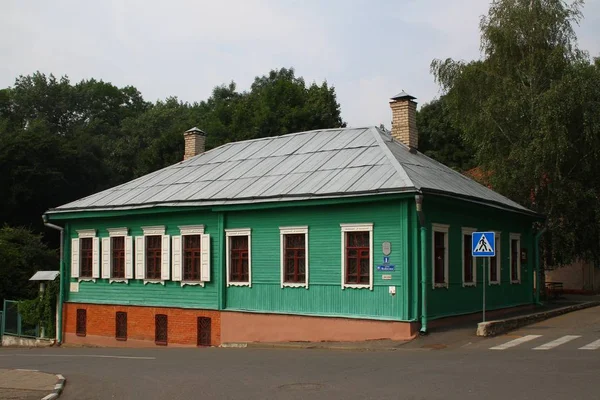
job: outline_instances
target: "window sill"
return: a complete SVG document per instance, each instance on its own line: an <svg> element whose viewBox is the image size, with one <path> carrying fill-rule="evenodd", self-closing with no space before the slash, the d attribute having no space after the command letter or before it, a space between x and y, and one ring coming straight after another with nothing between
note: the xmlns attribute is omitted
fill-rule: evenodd
<svg viewBox="0 0 600 400"><path fill-rule="evenodd" d="M230 286L234 286L245 287L243 286L251 287L251 283L249 282L228 282L227 284L228 288Z"/></svg>
<svg viewBox="0 0 600 400"><path fill-rule="evenodd" d="M367 289L372 290L372 286L369 285L371 284L343 284L342 287L342 289L350 288L351 289Z"/></svg>
<svg viewBox="0 0 600 400"><path fill-rule="evenodd" d="M161 280L149 280L145 279L144 281L144 285L149 284L147 283L154 284L162 284L164 287L165 283L165 282Z"/></svg>
<svg viewBox="0 0 600 400"><path fill-rule="evenodd" d="M463 282L463 287L476 287L476 283L474 282Z"/></svg>
<svg viewBox="0 0 600 400"><path fill-rule="evenodd" d="M446 283L434 283L433 285L433 289L440 288L444 288L448 289L448 284Z"/></svg>
<svg viewBox="0 0 600 400"><path fill-rule="evenodd" d="M489 284L491 286L498 286L502 284L498 281L490 281Z"/></svg>
<svg viewBox="0 0 600 400"><path fill-rule="evenodd" d="M519 280L511 280L511 284L521 284L521 281Z"/></svg>
<svg viewBox="0 0 600 400"><path fill-rule="evenodd" d="M109 284L116 283L123 283L128 284L128 279L117 278L113 279L112 279L113 278L109 279Z"/></svg>
<svg viewBox="0 0 600 400"><path fill-rule="evenodd" d="M186 285L191 286L197 286L204 287L205 283L201 281L181 281L180 286L182 287Z"/></svg>
<svg viewBox="0 0 600 400"><path fill-rule="evenodd" d="M79 277L78 280L78 282L82 282L87 281L93 282L95 283L96 282L96 278L88 277Z"/></svg>
<svg viewBox="0 0 600 400"><path fill-rule="evenodd" d="M308 283L298 283L284 282L281 284L281 288L289 287L290 288L303 288L308 289Z"/></svg>

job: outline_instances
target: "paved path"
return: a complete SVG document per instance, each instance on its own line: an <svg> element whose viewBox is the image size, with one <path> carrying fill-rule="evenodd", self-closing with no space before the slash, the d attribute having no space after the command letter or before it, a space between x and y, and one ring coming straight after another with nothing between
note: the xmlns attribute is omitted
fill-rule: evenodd
<svg viewBox="0 0 600 400"><path fill-rule="evenodd" d="M9 369L0 369L0 400L38 400L53 392L57 379L56 375L37 371Z"/></svg>

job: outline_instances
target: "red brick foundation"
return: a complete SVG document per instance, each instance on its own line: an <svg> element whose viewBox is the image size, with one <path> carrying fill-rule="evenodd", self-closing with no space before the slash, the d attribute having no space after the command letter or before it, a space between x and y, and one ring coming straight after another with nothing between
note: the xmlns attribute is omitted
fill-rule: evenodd
<svg viewBox="0 0 600 400"><path fill-rule="evenodd" d="M197 347L197 317L211 317L211 345L216 346L221 345L221 312L208 310L154 307L65 303L63 310L64 332L63 343L72 344L122 347L140 347L155 346L155 314L165 314L168 318L168 346L175 347ZM116 315L119 311L127 313L127 341L115 339L116 329ZM87 310L86 336L76 336L76 319L77 309L83 309Z"/></svg>

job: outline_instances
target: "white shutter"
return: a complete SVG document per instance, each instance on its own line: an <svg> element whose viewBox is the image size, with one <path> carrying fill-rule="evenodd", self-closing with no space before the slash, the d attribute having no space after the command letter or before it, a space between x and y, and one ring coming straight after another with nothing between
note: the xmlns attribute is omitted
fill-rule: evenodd
<svg viewBox="0 0 600 400"><path fill-rule="evenodd" d="M201 281L208 282L210 281L210 234L202 234L201 237Z"/></svg>
<svg viewBox="0 0 600 400"><path fill-rule="evenodd" d="M173 256L172 265L172 281L182 281L182 236L177 235L172 237L172 258Z"/></svg>
<svg viewBox="0 0 600 400"><path fill-rule="evenodd" d="M100 242L99 238L95 237L91 239L93 244L92 249L92 277L95 278L99 278L100 276L100 262L99 258L100 258L99 246Z"/></svg>
<svg viewBox="0 0 600 400"><path fill-rule="evenodd" d="M80 273L80 261L79 244L79 240L80 239L76 238L71 240L71 277L78 278Z"/></svg>
<svg viewBox="0 0 600 400"><path fill-rule="evenodd" d="M129 236L125 236L125 279L133 279L134 276L133 271L133 237Z"/></svg>
<svg viewBox="0 0 600 400"><path fill-rule="evenodd" d="M161 269L161 280L169 280L170 276L170 256L171 252L170 247L170 235L162 235L162 249L161 264L162 262Z"/></svg>
<svg viewBox="0 0 600 400"><path fill-rule="evenodd" d="M103 279L110 279L111 277L111 237L102 238L101 248L102 254L101 260L102 268L101 274Z"/></svg>
<svg viewBox="0 0 600 400"><path fill-rule="evenodd" d="M145 236L137 236L135 239L135 262L136 266L135 271L135 279L145 279Z"/></svg>

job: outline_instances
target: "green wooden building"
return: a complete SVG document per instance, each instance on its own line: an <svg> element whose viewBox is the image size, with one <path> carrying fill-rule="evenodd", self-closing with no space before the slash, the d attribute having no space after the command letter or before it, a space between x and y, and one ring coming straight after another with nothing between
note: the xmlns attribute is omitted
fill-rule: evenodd
<svg viewBox="0 0 600 400"><path fill-rule="evenodd" d="M131 346L163 344L189 346L258 341L405 339L427 331L428 321L481 311L482 288L486 287L488 309L493 310L535 303L534 286L536 235L532 225L540 217L531 211L418 152L414 97L401 93L391 100L393 127L391 132L374 127L319 130L233 143L204 152L204 132L194 128L185 133L186 151L184 161L127 183L50 210L44 216L47 224L64 230L61 276L60 340L65 342ZM496 231L498 255L490 260L483 280L483 263L471 257L471 233L477 230Z"/></svg>

